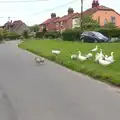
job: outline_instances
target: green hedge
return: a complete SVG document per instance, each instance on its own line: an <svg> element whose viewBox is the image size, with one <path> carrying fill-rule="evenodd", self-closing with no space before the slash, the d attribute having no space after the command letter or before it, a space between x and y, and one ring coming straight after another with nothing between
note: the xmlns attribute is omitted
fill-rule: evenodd
<svg viewBox="0 0 120 120"><path fill-rule="evenodd" d="M45 37L48 38L60 38L61 37L61 33L59 32L46 32Z"/></svg>
<svg viewBox="0 0 120 120"><path fill-rule="evenodd" d="M68 30L63 32L62 35L63 40L71 41L80 40L80 34L83 32L79 30L79 29L77 30ZM106 36L110 38L115 37L120 37L120 29L116 28L117 29L113 28L115 29L100 28L100 29L93 30L99 32Z"/></svg>
<svg viewBox="0 0 120 120"><path fill-rule="evenodd" d="M44 38L42 37L49 38L57 38L61 37L61 36L60 32L37 32L36 34L36 38Z"/></svg>
<svg viewBox="0 0 120 120"><path fill-rule="evenodd" d="M36 36L35 34L36 38L43 38L45 36L45 32L36 32Z"/></svg>
<svg viewBox="0 0 120 120"><path fill-rule="evenodd" d="M120 37L120 29L116 28L110 29L106 28L103 28L95 30L110 38L115 37Z"/></svg>
<svg viewBox="0 0 120 120"><path fill-rule="evenodd" d="M14 32L10 32L6 34L4 34L4 39L15 40L15 39L19 39L20 37L20 35Z"/></svg>
<svg viewBox="0 0 120 120"><path fill-rule="evenodd" d="M73 41L81 39L80 38L80 34L83 33L79 30L67 30L63 32L62 35L62 39L66 41Z"/></svg>

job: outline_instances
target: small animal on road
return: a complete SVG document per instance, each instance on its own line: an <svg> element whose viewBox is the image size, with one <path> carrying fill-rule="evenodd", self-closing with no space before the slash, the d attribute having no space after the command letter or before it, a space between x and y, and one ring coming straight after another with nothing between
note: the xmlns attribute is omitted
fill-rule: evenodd
<svg viewBox="0 0 120 120"><path fill-rule="evenodd" d="M44 58L35 57L35 59L36 63L41 64L39 63L44 63Z"/></svg>

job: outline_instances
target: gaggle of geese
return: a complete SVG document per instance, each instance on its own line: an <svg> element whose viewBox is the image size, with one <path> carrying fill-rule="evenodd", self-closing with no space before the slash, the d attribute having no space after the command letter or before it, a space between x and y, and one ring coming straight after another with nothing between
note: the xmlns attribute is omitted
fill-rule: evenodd
<svg viewBox="0 0 120 120"><path fill-rule="evenodd" d="M95 57L95 62L96 62L104 66L107 66L113 63L115 60L114 59L114 55L113 57L114 51L113 53L112 51L110 56L106 55L103 54L102 50L101 48L99 54L97 51L98 51L98 46L96 45L97 46L93 49L89 51L93 52L97 52L96 54ZM78 52L78 56L77 54L73 54L71 55L71 59L75 60L76 59L80 60L81 61L85 61L93 57L93 54L92 53L88 53L88 54L83 56L79 50ZM58 55L62 52L61 51L57 50L52 50L52 54Z"/></svg>

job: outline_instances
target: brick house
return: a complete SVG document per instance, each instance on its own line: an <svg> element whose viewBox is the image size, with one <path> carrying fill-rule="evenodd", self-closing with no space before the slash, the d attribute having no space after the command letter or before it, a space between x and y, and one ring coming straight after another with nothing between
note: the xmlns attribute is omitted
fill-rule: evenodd
<svg viewBox="0 0 120 120"><path fill-rule="evenodd" d="M56 31L63 31L67 29L71 29L72 27L72 21L74 17L78 17L79 15L79 13L74 13L74 10L71 8L68 9L68 14L60 18L53 22L56 24Z"/></svg>
<svg viewBox="0 0 120 120"><path fill-rule="evenodd" d="M93 0L92 5L92 7L83 12L83 15L92 15L92 18L95 20L97 20L101 27L106 26L104 25L110 22L113 23L118 27L120 27L120 14L115 11L115 10L102 5L99 5L99 1L97 0ZM73 28L80 25L78 21L80 20L80 16L78 17L73 18Z"/></svg>
<svg viewBox="0 0 120 120"><path fill-rule="evenodd" d="M55 31L56 30L56 26L54 22L55 21L60 18L55 16L57 15L54 13L52 13L51 16L51 18L47 19L47 20L40 24L40 32L44 31L42 30L45 29L50 32L51 31Z"/></svg>

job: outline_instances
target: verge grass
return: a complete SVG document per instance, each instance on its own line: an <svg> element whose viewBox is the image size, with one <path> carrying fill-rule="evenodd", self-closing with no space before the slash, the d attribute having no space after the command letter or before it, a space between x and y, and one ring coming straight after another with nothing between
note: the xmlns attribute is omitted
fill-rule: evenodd
<svg viewBox="0 0 120 120"><path fill-rule="evenodd" d="M73 42L54 40L27 40L20 44L19 43L19 47L32 52L48 59L56 62L62 65L75 71L83 73L88 75L94 78L99 79L106 82L111 83L115 85L120 86L120 43L87 43ZM113 51L114 52L115 62L109 66L106 67L101 65L94 62L95 57L94 56L91 60L83 61L85 62L81 62L78 60L73 60L70 58L71 54L78 54L79 49L83 55L89 53L91 49L95 48L96 45L103 49L103 53L106 54L111 55L109 54ZM56 49L61 50L61 54L57 56L56 56L51 53L52 49ZM99 53L99 50L98 51ZM94 54L95 56L95 53Z"/></svg>

